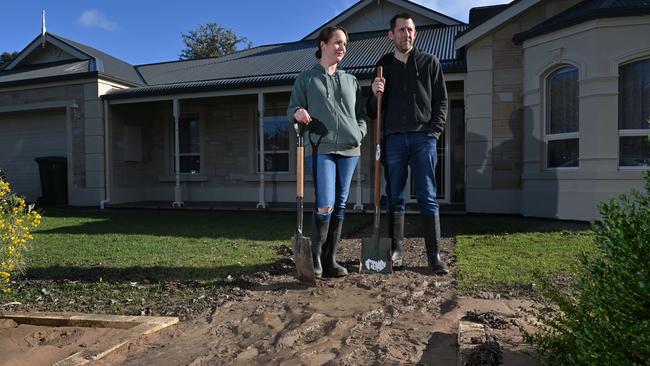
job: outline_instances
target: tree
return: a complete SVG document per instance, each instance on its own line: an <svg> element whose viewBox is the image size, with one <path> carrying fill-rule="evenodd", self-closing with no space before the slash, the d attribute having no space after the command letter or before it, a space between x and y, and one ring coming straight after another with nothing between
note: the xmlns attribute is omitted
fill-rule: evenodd
<svg viewBox="0 0 650 366"><path fill-rule="evenodd" d="M216 23L208 23L199 26L196 30L191 31L187 34L181 33L184 42L186 47L182 50L179 58L182 60L197 59L222 56L236 52L238 44L244 44L246 48L250 48L252 44L247 38L238 36L235 32Z"/></svg>
<svg viewBox="0 0 650 366"><path fill-rule="evenodd" d="M18 56L19 52L3 52L0 56L0 70L2 69L14 59Z"/></svg>

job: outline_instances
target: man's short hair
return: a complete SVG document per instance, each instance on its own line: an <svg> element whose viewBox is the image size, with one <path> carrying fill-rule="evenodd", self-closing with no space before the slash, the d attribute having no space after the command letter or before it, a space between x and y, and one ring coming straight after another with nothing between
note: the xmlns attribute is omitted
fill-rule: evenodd
<svg viewBox="0 0 650 366"><path fill-rule="evenodd" d="M410 19L412 20L413 19L411 15L409 13L405 12L397 14L391 18L390 23L390 30L391 32L394 31L396 25L396 21L398 18L407 20Z"/></svg>

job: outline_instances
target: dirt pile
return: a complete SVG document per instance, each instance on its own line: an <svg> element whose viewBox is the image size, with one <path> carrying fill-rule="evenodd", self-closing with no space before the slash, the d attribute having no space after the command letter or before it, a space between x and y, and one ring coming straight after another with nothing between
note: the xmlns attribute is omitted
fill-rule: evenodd
<svg viewBox="0 0 650 366"><path fill-rule="evenodd" d="M224 304L206 316L144 340L141 346L133 345L130 352L119 352L107 361L128 364L189 364L193 365L236 364L319 365L328 364L456 364L455 304L452 299L454 265L450 274L445 276L434 276L427 267L422 238L410 238L405 242L407 270L398 271L390 275L362 275L357 273L361 239L346 239L337 258L352 273L343 279L324 279L316 288L306 287L296 282L292 273L259 276L256 282L243 291L242 296ZM450 258L452 245L451 240L444 240L443 250Z"/></svg>

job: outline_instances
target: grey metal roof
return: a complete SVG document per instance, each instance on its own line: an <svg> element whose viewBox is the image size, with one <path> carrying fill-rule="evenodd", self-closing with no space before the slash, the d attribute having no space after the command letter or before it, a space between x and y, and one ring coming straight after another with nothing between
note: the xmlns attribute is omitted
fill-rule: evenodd
<svg viewBox="0 0 650 366"><path fill-rule="evenodd" d="M238 52L224 57L198 60L182 61L136 66L148 86L110 91L104 98L111 99L137 97L203 90L231 89L258 86L283 85L291 84L299 72L308 68L317 62L314 54L317 43L313 40L304 40L297 42L263 46ZM346 56L339 67L361 78L370 77L374 71L374 66L378 58L394 49L385 31L370 32L350 34L350 40ZM455 72L464 71L465 63L463 59L457 59L453 43L456 34L464 30L468 25L438 26L419 27L415 45L419 49L436 55L441 61L446 72Z"/></svg>
<svg viewBox="0 0 650 366"><path fill-rule="evenodd" d="M80 74L89 72L89 68L90 60L84 60L82 61L75 60L63 63L52 63L41 66L21 69L11 70L0 72L0 84L20 81L24 81L49 77Z"/></svg>
<svg viewBox="0 0 650 366"><path fill-rule="evenodd" d="M519 33L514 35L513 40L516 44L521 44L527 39L593 19L610 17L641 16L650 14L650 0L586 0L550 18L527 31Z"/></svg>
<svg viewBox="0 0 650 366"><path fill-rule="evenodd" d="M522 0L514 0L509 3L496 5L477 7L471 8L469 12L469 27L458 33L455 38L458 38L471 31L504 11L520 2Z"/></svg>
<svg viewBox="0 0 650 366"><path fill-rule="evenodd" d="M130 64L94 48L65 38L51 33L49 34L53 36L88 55L96 60L96 71L100 72L137 85L144 85L144 80L139 75L134 66Z"/></svg>
<svg viewBox="0 0 650 366"><path fill-rule="evenodd" d="M476 27L484 22L500 13L507 8L516 2L512 2L512 3L487 6L475 7L470 9L469 14L469 21L470 29Z"/></svg>
<svg viewBox="0 0 650 366"><path fill-rule="evenodd" d="M21 83L39 82L43 80L66 79L72 78L75 74L79 77L86 77L90 74L98 75L131 85L145 85L144 81L139 75L134 66L93 48L51 33L46 33L46 37L51 37L80 52L89 58L71 60L18 67L0 71L0 86ZM36 42L40 42L42 36L37 36L23 51L28 50Z"/></svg>

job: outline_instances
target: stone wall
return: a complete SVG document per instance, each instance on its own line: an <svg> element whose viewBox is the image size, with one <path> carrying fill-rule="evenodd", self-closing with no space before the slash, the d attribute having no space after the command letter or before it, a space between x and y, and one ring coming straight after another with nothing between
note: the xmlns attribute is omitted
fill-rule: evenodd
<svg viewBox="0 0 650 366"><path fill-rule="evenodd" d="M205 168L208 176L210 185L230 185L242 183L233 181L231 177L235 175L255 174L255 159L251 151L254 146L256 136L250 132L257 133L257 96L234 96L232 97L221 97L212 99L204 108L205 133L204 144Z"/></svg>
<svg viewBox="0 0 650 366"><path fill-rule="evenodd" d="M523 102L523 47L513 44L512 38L515 34L529 29L534 26L580 2L580 0L546 0L530 8L522 14L493 32L492 37L492 62L493 78L492 101L493 105L492 126L492 160L493 168L492 185L494 189L519 189L521 185L522 164Z"/></svg>
<svg viewBox="0 0 650 366"><path fill-rule="evenodd" d="M466 49L467 63L467 81L465 93L467 130L466 135L467 150L466 163L467 190L466 197L466 207L469 212L489 212L520 213L519 195L521 186L523 155L522 150L523 132L523 106L524 92L523 47L513 44L512 38L515 34L527 30L552 16L561 12L576 4L580 0L546 0L535 5L468 45Z"/></svg>
<svg viewBox="0 0 650 366"><path fill-rule="evenodd" d="M620 156L618 123L619 115L619 67L624 64L650 58L650 42L646 35L650 33L650 16L633 17L594 19L525 41L524 67L526 71L524 108L524 162L522 182L522 214L529 216L540 216L567 219L591 220L599 218L597 204L619 194L643 188L642 174L644 167L619 167ZM578 69L579 139L579 163L577 167L548 169L546 165L544 128L548 103L546 96L546 77L556 69L569 65Z"/></svg>

